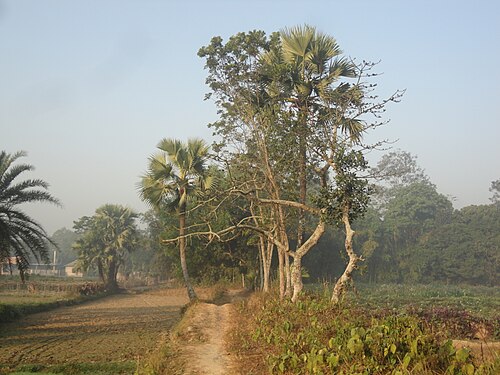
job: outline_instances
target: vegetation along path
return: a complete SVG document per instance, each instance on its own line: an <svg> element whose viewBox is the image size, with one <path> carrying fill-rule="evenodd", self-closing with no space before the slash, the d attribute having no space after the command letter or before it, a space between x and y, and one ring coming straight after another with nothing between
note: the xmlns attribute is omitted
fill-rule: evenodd
<svg viewBox="0 0 500 375"><path fill-rule="evenodd" d="M38 364L43 366L72 363L114 363L133 362L144 357L151 350L155 348L162 334L169 330L180 318L180 309L188 300L184 289L159 289L138 294L126 293L115 295L81 305L68 307L27 316L17 321L2 325L0 332L0 372L26 364Z"/></svg>

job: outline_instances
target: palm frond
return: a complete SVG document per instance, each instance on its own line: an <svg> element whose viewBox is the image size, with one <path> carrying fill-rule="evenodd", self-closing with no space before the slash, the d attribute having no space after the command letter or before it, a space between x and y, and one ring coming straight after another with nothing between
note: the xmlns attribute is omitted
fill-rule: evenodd
<svg viewBox="0 0 500 375"><path fill-rule="evenodd" d="M33 170L33 166L26 164L12 165L15 161L27 154L21 151L10 155L3 150L0 154L0 259L5 259L11 256L16 258L21 277L24 281L24 273L28 269L30 258L48 261L48 244L56 245L50 239L41 225L17 207L22 204L34 202L46 202L60 205L59 200L53 197L47 190L49 186L45 181L38 179L30 179L17 183L13 183L21 174Z"/></svg>

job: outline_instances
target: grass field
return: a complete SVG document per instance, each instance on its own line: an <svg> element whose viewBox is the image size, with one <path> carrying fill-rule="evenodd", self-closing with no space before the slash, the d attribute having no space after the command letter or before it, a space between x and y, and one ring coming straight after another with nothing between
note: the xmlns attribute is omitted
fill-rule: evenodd
<svg viewBox="0 0 500 375"><path fill-rule="evenodd" d="M382 284L383 285L369 284L356 284L356 288L351 291L347 297L348 300L362 305L380 308L396 309L408 307L426 309L438 307L444 307L464 310L474 315L488 319L500 315L500 288L496 287L461 285L463 286L451 285L438 285L440 284L424 285Z"/></svg>

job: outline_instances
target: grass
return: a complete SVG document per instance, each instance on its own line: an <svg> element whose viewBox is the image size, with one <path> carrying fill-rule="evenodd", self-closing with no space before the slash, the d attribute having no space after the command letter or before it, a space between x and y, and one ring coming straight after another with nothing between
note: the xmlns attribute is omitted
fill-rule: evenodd
<svg viewBox="0 0 500 375"><path fill-rule="evenodd" d="M500 307L500 288L483 286L457 285L441 285L437 284L425 285L383 284L379 285L375 284L356 284L356 289L347 295L347 300L362 305L369 307L393 309L399 309L408 307L419 308L445 307L464 310L472 314L480 317L489 319L499 315Z"/></svg>
<svg viewBox="0 0 500 375"><path fill-rule="evenodd" d="M135 361L129 361L127 362L92 363L79 363L56 365L47 365L47 366L35 364L27 364L21 365L14 369L9 369L7 373L14 375L24 375L36 373L42 373L48 375L97 375L120 374L134 374L136 370L137 366ZM0 374L4 373L0 367Z"/></svg>

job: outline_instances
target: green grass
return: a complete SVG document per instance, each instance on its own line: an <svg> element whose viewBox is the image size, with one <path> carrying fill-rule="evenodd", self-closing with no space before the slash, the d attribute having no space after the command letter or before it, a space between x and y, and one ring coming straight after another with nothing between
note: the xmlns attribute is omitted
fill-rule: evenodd
<svg viewBox="0 0 500 375"><path fill-rule="evenodd" d="M411 285L403 284L367 284L355 283L353 288L346 294L345 302L351 303L370 308L396 310L408 308L416 309L420 308L425 309L443 307L464 310L475 316L489 319L499 317L500 305L500 288L481 286L428 284L430 285L416 284ZM331 293L332 285L325 285L315 284L307 286L309 290L314 290L327 295Z"/></svg>

